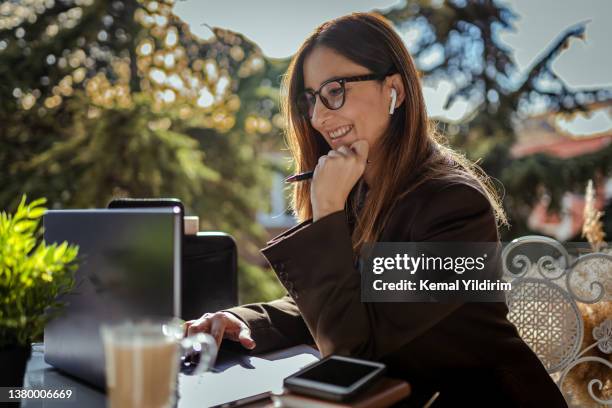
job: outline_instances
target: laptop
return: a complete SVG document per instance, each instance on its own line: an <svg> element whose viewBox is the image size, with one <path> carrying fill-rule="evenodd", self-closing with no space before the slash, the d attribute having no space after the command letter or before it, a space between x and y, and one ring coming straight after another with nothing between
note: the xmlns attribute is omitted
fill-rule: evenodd
<svg viewBox="0 0 612 408"><path fill-rule="evenodd" d="M45 361L63 372L85 381L99 388L105 388L105 370L103 346L99 331L100 323L152 316L162 317L181 316L181 238L182 218L178 207L131 209L48 210L43 218L45 241L50 244L66 241L79 246L79 267L75 275L75 285L71 293L60 299L67 304L61 311L44 329Z"/></svg>

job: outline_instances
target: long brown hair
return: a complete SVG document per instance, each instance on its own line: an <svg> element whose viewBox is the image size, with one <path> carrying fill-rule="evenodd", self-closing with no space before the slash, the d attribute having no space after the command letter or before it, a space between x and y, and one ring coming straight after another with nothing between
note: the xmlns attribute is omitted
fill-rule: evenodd
<svg viewBox="0 0 612 408"><path fill-rule="evenodd" d="M376 241L384 228L386 220L398 199L428 179L444 178L473 185L486 195L491 204L498 224L508 224L496 192L490 180L479 167L441 142L441 138L428 118L417 69L401 39L390 24L381 16L371 13L354 13L327 22L319 26L304 42L292 60L282 84L282 109L285 120L287 143L292 154L296 171L301 172L314 169L320 156L328 153L330 148L322 136L300 112L296 103L298 93L304 89L303 64L305 59L316 46L324 46L334 50L346 58L378 74L399 73L405 90L404 102L393 115L388 129L380 142L380 157L385 157L383 165L377 164L374 168L374 179L381 181L369 187L369 192L361 210L357 215L355 201L359 199L358 188L353 189L347 203L355 222L352 239L354 251L358 251L363 243ZM294 183L292 208L300 221L311 218L310 183Z"/></svg>

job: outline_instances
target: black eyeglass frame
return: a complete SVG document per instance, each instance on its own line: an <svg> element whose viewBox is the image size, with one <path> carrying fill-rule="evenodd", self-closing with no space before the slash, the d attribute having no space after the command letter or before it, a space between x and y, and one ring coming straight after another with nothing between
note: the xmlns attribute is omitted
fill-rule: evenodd
<svg viewBox="0 0 612 408"><path fill-rule="evenodd" d="M305 94L313 95L315 103L312 107L316 106L316 97L318 96L324 106L331 110L338 110L344 106L346 99L345 84L351 82L358 82L374 80L381 80L392 74L388 74L369 74L349 77L341 78L332 78L325 81L320 85L317 91L308 90L304 90L299 93L296 102L296 104L300 112L305 118L309 119L313 118L310 114L310 106L306 112L300 102L300 98ZM342 103L337 107L332 107L326 99L326 98L321 95L322 88L332 82L338 82L342 90Z"/></svg>

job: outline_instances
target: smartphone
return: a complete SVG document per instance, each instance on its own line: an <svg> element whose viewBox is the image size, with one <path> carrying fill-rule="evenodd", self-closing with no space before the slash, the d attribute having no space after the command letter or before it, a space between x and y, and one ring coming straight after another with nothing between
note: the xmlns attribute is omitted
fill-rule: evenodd
<svg viewBox="0 0 612 408"><path fill-rule="evenodd" d="M296 393L334 401L344 401L353 397L375 382L386 370L385 364L371 361L341 356L331 355L306 367L294 374L284 379L284 386L289 390Z"/></svg>

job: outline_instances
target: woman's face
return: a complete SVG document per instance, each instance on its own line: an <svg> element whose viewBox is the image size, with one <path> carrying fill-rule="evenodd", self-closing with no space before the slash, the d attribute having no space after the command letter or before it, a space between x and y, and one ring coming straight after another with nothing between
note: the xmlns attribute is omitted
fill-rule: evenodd
<svg viewBox="0 0 612 408"><path fill-rule="evenodd" d="M350 146L353 142L363 139L368 141L370 148L370 158L377 149L377 143L382 137L390 122L389 108L391 101L390 94L391 86L375 80L345 83L345 101L343 106L336 110L328 109L317 96L311 120L312 125L323 137L332 149L336 149L341 146ZM372 74L368 69L351 61L328 47L316 46L304 60L303 70L304 78L304 89L317 91L323 82L331 78L342 78Z"/></svg>

